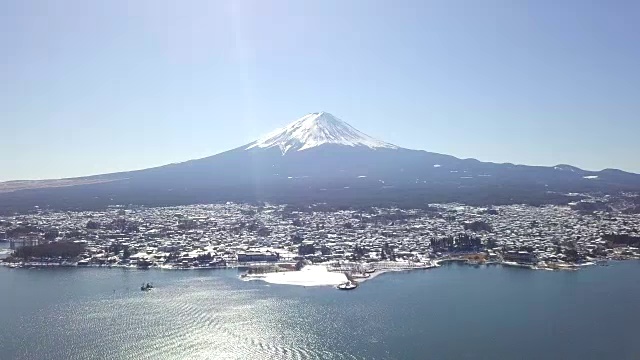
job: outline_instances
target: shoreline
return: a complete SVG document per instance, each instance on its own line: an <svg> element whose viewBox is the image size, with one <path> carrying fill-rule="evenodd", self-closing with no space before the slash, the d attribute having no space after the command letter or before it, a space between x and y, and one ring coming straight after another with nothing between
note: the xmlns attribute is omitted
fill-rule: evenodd
<svg viewBox="0 0 640 360"><path fill-rule="evenodd" d="M577 271L581 268L589 266L609 266L611 262L620 262L624 260L613 259L601 260L579 264L565 264L551 268L547 266L540 266L507 262L488 262L480 264L464 259L440 259L430 261L419 266L413 263L401 262L396 263L388 262L383 264L387 266L393 263L393 267L375 268L373 272L366 272L367 276L357 275L343 269L330 269L330 265L324 264L315 264L307 265L300 270L288 270L256 274L241 273L240 269L247 269L251 266L268 264L236 264L224 266L208 267L208 266L184 268L179 268L171 266L155 266L145 269L130 265L80 265L69 263L64 264L26 263L18 265L14 263L0 263L0 267L6 267L10 269L26 269L31 270L77 268L107 269L118 268L126 271L133 270L227 270L235 269L238 273L237 279L241 281L253 281L260 280L267 284L293 286L314 287L331 287L338 290L339 285L352 283L358 286L383 274L435 269L445 265L455 263L478 268L482 266L493 266L512 267L531 270L562 271ZM341 267L348 265L361 269L363 264L355 263L340 263ZM627 260L640 260L640 259L623 259ZM307 271L311 269L316 269L316 271Z"/></svg>
<svg viewBox="0 0 640 360"><path fill-rule="evenodd" d="M369 263L376 269L366 277L360 276L354 276L354 281L363 282L372 279L384 273L409 271L414 270L426 270L436 268L448 263L461 263L465 265L474 267L487 266L495 266L514 267L533 270L560 271L575 271L581 268L591 266L608 266L610 262L618 261L639 260L634 258L628 259L601 259L578 264L563 263L559 264L531 264L502 261L491 261L483 263L476 263L472 262L467 259L442 259L432 260L430 264L424 263L417 265L408 266L407 263L401 262L392 263L390 262L383 263L387 266L394 264L392 268L377 268L375 263ZM237 264L221 266L178 267L171 265L165 265L151 266L147 268L141 268L136 265L101 265L97 264L81 265L74 263L23 262L17 263L0 262L0 267L5 267L15 269L41 269L64 268L95 268L135 270L156 270L183 271L190 270L194 271L203 270L238 269L254 266L288 264L290 263L257 263ZM341 272L349 272L352 270L346 269L329 269L328 272L340 273ZM348 267L363 266L360 263L342 263ZM310 265L313 266L321 266L329 268L332 264L321 263ZM255 277L266 274L273 274L271 273L252 275ZM278 273L293 272L291 271L284 271Z"/></svg>
<svg viewBox="0 0 640 360"><path fill-rule="evenodd" d="M607 260L607 263L603 263L589 262L581 264L567 264L563 266L559 266L552 268L545 266L542 267L530 264L521 264L509 262L489 262L482 264L473 263L465 259L445 259L443 260L436 260L427 266L402 267L401 264L396 268L377 269L366 277L351 275L353 281L359 284L366 282L386 273L390 273L405 272L419 270L428 270L441 267L445 264L452 263L460 263L464 265L475 267L496 265L506 267L515 267L533 270L562 271L576 271L583 267L600 265L601 266L608 266L608 262L618 260ZM279 273L247 274L240 275L239 279L243 281L250 281L261 280L268 283L285 285L319 286L317 285L291 284L286 284L268 281L268 278L277 274L285 274L287 271ZM327 270L329 272L342 273L343 271ZM327 268L325 265L310 265L318 268L319 266ZM325 286L336 286L333 284L325 284ZM289 273L294 273L297 271L289 271Z"/></svg>

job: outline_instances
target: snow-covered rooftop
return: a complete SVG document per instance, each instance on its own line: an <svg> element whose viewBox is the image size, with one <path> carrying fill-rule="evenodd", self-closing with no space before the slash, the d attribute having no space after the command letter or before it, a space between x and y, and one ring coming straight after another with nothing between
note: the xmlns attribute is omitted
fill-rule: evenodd
<svg viewBox="0 0 640 360"><path fill-rule="evenodd" d="M393 149L397 149L397 146L375 139L357 130L347 123L326 112L308 114L284 127L268 134L247 146L246 150L257 148L266 148L279 147L283 155L290 151L301 151L325 144L336 144L354 147L358 146L362 146L374 149L382 148Z"/></svg>

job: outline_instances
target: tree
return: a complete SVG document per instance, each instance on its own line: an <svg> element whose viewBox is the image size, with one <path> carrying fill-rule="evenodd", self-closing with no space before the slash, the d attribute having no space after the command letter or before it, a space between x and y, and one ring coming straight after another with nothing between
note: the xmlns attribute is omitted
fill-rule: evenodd
<svg viewBox="0 0 640 360"><path fill-rule="evenodd" d="M210 252L206 254L197 255L196 259L199 262L207 262L212 260L213 258Z"/></svg>
<svg viewBox="0 0 640 360"><path fill-rule="evenodd" d="M73 238L77 238L82 236L82 232L81 232L77 229L71 229L73 230L66 231L65 234L65 238L71 239Z"/></svg>
<svg viewBox="0 0 640 360"><path fill-rule="evenodd" d="M295 234L291 236L291 241L292 239L293 244L300 244L303 240L303 239L302 235L298 234Z"/></svg>
<svg viewBox="0 0 640 360"><path fill-rule="evenodd" d="M69 259L79 256L84 250L84 245L71 242L56 242L52 243L42 244L34 246L25 246L18 248L15 252L15 256L22 259L35 258L56 258L61 257L65 259Z"/></svg>
<svg viewBox="0 0 640 360"><path fill-rule="evenodd" d="M305 263L303 260L299 260L295 265L295 270L298 271L299 271L304 267Z"/></svg>
<svg viewBox="0 0 640 360"><path fill-rule="evenodd" d="M179 253L177 252L170 252L168 256L167 257L166 261L169 262L173 261L179 258Z"/></svg>
<svg viewBox="0 0 640 360"><path fill-rule="evenodd" d="M125 248L123 245L116 243L112 243L109 247L108 249L109 253L117 254Z"/></svg>
<svg viewBox="0 0 640 360"><path fill-rule="evenodd" d="M475 221L473 222L464 224L464 229L466 230L470 230L476 232L484 231L488 232L492 232L493 230L491 226L487 223L483 221Z"/></svg>
<svg viewBox="0 0 640 360"><path fill-rule="evenodd" d="M491 249L496 247L497 245L497 241L493 238L489 238L487 241L486 246L487 248Z"/></svg>
<svg viewBox="0 0 640 360"><path fill-rule="evenodd" d="M137 224L130 222L129 222L125 228L125 230L124 230L126 233L137 232L139 231L139 228Z"/></svg>
<svg viewBox="0 0 640 360"><path fill-rule="evenodd" d="M129 247L125 247L123 251L123 259L128 259L131 255L131 251L130 253Z"/></svg>
<svg viewBox="0 0 640 360"><path fill-rule="evenodd" d="M306 244L304 245L300 245L298 248L298 254L301 255L306 255L315 254L316 250L313 244Z"/></svg>
<svg viewBox="0 0 640 360"><path fill-rule="evenodd" d="M353 257L355 260L359 260L364 256L367 251L362 247L357 244L356 244L353 251Z"/></svg>
<svg viewBox="0 0 640 360"><path fill-rule="evenodd" d="M38 227L31 225L21 225L12 229L8 229L6 232L7 237L12 238L17 237L31 233L36 233L41 231Z"/></svg>
<svg viewBox="0 0 640 360"><path fill-rule="evenodd" d="M59 235L59 231L56 229L50 229L44 233L44 239L47 241L51 241L58 237Z"/></svg>
<svg viewBox="0 0 640 360"><path fill-rule="evenodd" d="M585 256L581 254L574 248L570 248L565 251L565 257L566 255L568 261L571 262L578 262L584 260Z"/></svg>
<svg viewBox="0 0 640 360"><path fill-rule="evenodd" d="M271 234L271 230L270 230L266 227L262 226L264 227L259 228L257 232L257 235L263 237L269 236Z"/></svg>

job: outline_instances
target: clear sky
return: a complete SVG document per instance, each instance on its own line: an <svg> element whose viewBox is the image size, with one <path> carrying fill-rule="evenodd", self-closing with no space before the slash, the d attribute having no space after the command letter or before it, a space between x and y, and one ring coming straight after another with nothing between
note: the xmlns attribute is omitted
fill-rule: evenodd
<svg viewBox="0 0 640 360"><path fill-rule="evenodd" d="M544 165L567 163L592 170L613 167L640 173L640 1L541 0L525 1L430 1L426 0L304 1L174 1L1 0L0 6L0 180L69 177L149 167L207 156L250 142L259 136L311 112L328 111L369 135L402 146L488 161Z"/></svg>

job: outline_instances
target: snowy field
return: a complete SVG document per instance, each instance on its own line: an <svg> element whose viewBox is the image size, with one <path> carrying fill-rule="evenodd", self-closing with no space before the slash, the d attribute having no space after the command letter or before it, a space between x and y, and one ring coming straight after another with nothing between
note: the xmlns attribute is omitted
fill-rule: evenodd
<svg viewBox="0 0 640 360"><path fill-rule="evenodd" d="M298 271L294 271L262 274L256 275L248 275L243 279L248 280L262 280L268 283L275 284L307 286L336 286L348 281L347 277L342 273L336 272L329 272L325 266L319 265L309 265Z"/></svg>

